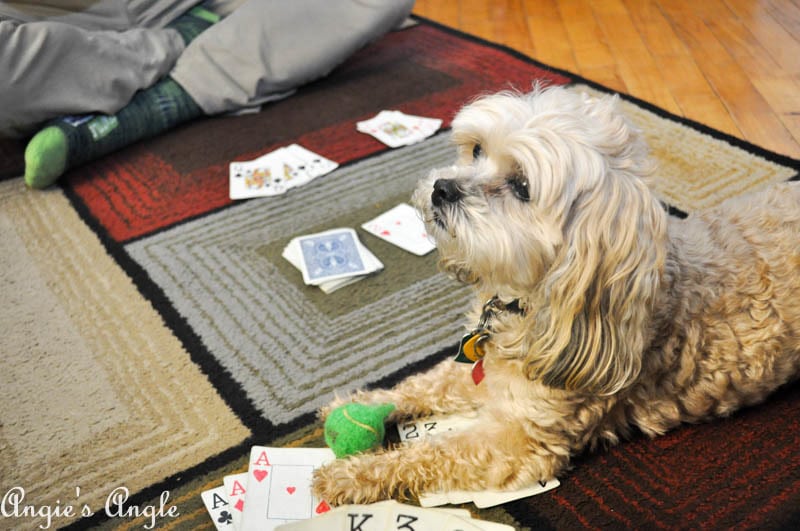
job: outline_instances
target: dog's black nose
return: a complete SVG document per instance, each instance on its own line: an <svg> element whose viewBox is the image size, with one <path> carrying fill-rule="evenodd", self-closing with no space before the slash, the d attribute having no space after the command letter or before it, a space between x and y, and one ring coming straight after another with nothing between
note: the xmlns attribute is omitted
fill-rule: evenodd
<svg viewBox="0 0 800 531"><path fill-rule="evenodd" d="M454 203L460 200L463 195L456 182L451 179L437 179L434 183L431 199L434 206L441 206L443 202Z"/></svg>

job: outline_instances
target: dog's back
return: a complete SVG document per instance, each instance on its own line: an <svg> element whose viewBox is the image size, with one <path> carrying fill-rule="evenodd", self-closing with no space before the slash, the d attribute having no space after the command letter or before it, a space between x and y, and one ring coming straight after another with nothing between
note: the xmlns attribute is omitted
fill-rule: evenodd
<svg viewBox="0 0 800 531"><path fill-rule="evenodd" d="M672 220L669 231L672 249L669 254L666 280L656 317L655 328L662 331L648 358L651 364L644 370L654 376L661 372L659 391L643 393L653 400L648 405L639 400L639 417L645 431L659 433L681 421L696 421L718 415L726 415L742 406L758 403L779 386L795 378L800 370L800 182L770 186L757 193L725 201L718 207L694 214L685 220Z"/></svg>

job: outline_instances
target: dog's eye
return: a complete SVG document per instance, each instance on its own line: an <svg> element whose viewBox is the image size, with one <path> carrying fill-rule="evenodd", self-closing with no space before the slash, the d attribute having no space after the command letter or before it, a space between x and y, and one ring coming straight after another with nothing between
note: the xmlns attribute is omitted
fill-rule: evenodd
<svg viewBox="0 0 800 531"><path fill-rule="evenodd" d="M508 184L513 194L520 200L526 202L530 200L528 186L528 181L523 176L515 175L508 179Z"/></svg>
<svg viewBox="0 0 800 531"><path fill-rule="evenodd" d="M483 153L483 152L482 148L480 144L475 144L473 148L472 153L473 160L475 160L479 158Z"/></svg>

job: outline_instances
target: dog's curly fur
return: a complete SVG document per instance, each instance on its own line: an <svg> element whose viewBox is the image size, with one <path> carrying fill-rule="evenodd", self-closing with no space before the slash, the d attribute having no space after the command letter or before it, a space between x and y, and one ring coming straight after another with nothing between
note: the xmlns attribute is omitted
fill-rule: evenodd
<svg viewBox="0 0 800 531"><path fill-rule="evenodd" d="M454 433L424 442L337 460L320 469L314 479L314 493L334 503L363 502L434 491L517 488L559 475L568 467L570 456L602 443L615 443L635 429L655 437L683 422L703 421L758 402L797 375L800 364L800 186L779 184L680 220L668 216L648 186L652 168L641 133L619 112L617 97L592 98L561 87L538 88L530 94L501 93L480 98L460 111L453 123L452 137L459 151L456 165L434 171L419 184L413 198L437 243L444 271L474 286L478 298L468 323L475 325L483 303L495 294L505 301L517 300L525 312L501 312L493 318L484 360L485 378L477 387L470 377L470 365L448 360L387 390L365 391L336 401L323 411L349 401L396 404L394 419L477 410L480 431Z"/></svg>

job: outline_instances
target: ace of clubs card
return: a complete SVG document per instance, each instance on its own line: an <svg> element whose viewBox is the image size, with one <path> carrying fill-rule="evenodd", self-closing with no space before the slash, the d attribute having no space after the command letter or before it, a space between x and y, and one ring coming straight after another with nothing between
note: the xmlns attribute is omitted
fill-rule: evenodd
<svg viewBox="0 0 800 531"><path fill-rule="evenodd" d="M216 488L207 490L201 493L202 500L216 529L219 531L229 530L233 525L232 516L230 505L225 495L225 491L224 487L218 487Z"/></svg>

